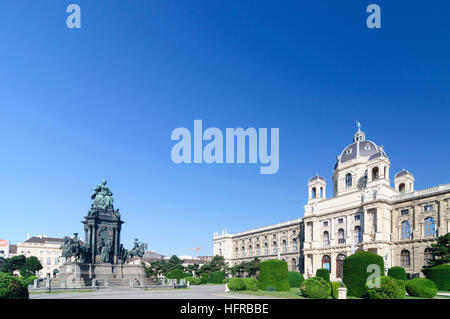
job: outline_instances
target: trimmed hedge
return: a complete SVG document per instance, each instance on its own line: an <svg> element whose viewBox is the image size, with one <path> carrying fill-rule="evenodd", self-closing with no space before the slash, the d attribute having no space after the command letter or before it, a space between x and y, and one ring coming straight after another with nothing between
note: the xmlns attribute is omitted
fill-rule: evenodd
<svg viewBox="0 0 450 319"><path fill-rule="evenodd" d="M173 270L167 274L167 278L170 279L176 279L178 284L179 283L181 278L182 280L185 276L185 273L180 270Z"/></svg>
<svg viewBox="0 0 450 319"><path fill-rule="evenodd" d="M443 290L445 291L450 290L450 265L444 264L430 268L430 278L436 285L438 289L439 290Z"/></svg>
<svg viewBox="0 0 450 319"><path fill-rule="evenodd" d="M330 282L330 275L328 269L324 268L319 268L321 269L317 269L316 273L316 277L320 277L324 279L325 281Z"/></svg>
<svg viewBox="0 0 450 319"><path fill-rule="evenodd" d="M261 289L265 290L269 287L274 287L278 291L290 291L288 268L287 262L280 260L268 260L260 263L260 277Z"/></svg>
<svg viewBox="0 0 450 319"><path fill-rule="evenodd" d="M7 273L0 273L0 299L28 299L29 297L28 288L25 282L14 276Z"/></svg>
<svg viewBox="0 0 450 319"><path fill-rule="evenodd" d="M399 266L393 266L395 267L391 267L388 271L388 276L400 280L407 280L407 277L405 269Z"/></svg>
<svg viewBox="0 0 450 319"><path fill-rule="evenodd" d="M223 271L219 271L217 272L213 272L209 274L209 282L212 283L221 284L225 278L225 273Z"/></svg>
<svg viewBox="0 0 450 319"><path fill-rule="evenodd" d="M288 272L290 286L291 288L294 287L300 287L301 282L302 282L305 280L302 274L298 272L293 271L289 271L289 274Z"/></svg>
<svg viewBox="0 0 450 319"><path fill-rule="evenodd" d="M415 278L407 282L406 286L406 290L408 294L408 295L412 296L428 298L433 298L437 293L438 289L435 283L432 281L428 279L424 278Z"/></svg>
<svg viewBox="0 0 450 319"><path fill-rule="evenodd" d="M334 299L338 299L338 288L340 288L341 284L341 282L337 281L334 281L330 282L331 287L332 291L331 289L332 294L331 294ZM346 287L345 285L344 283L344 287Z"/></svg>
<svg viewBox="0 0 450 319"><path fill-rule="evenodd" d="M242 278L234 277L232 279L231 277L228 283L228 288L233 291L236 291L245 289L245 284L243 279Z"/></svg>
<svg viewBox="0 0 450 319"><path fill-rule="evenodd" d="M192 277L188 276L190 277L185 277L186 282L188 282L192 285L199 285L201 284L201 280L200 278L196 278Z"/></svg>
<svg viewBox="0 0 450 319"><path fill-rule="evenodd" d="M301 283L300 288L300 292L299 294L305 297L309 298L322 299L326 299L331 296L331 286L327 281L320 277L314 277L306 280Z"/></svg>
<svg viewBox="0 0 450 319"><path fill-rule="evenodd" d="M366 284L366 297L370 299L401 299L405 297L405 288L394 278L387 276L381 276L380 279L380 287L368 288Z"/></svg>
<svg viewBox="0 0 450 319"><path fill-rule="evenodd" d="M244 279L243 279L245 287L245 290L257 291L259 286L259 281L257 279L253 278L246 278Z"/></svg>
<svg viewBox="0 0 450 319"><path fill-rule="evenodd" d="M365 287L368 276L372 274L367 271L367 267L372 264L379 265L380 269L380 274L382 274L384 270L384 262L383 257L371 252L365 251L361 251L354 254L344 259L343 270L343 276L344 282L348 289L348 294L352 296L358 297L362 297L366 294Z"/></svg>
<svg viewBox="0 0 450 319"><path fill-rule="evenodd" d="M202 273L201 276L200 281L201 279L201 284L207 284L209 281L209 273Z"/></svg>

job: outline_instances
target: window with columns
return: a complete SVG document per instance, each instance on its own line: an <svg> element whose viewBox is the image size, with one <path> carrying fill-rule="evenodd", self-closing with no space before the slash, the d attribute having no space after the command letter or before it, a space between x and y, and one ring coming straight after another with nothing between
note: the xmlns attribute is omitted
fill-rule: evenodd
<svg viewBox="0 0 450 319"><path fill-rule="evenodd" d="M354 239L355 243L361 243L362 241L362 230L360 226L355 226L354 231Z"/></svg>
<svg viewBox="0 0 450 319"><path fill-rule="evenodd" d="M282 250L283 252L287 252L287 244L286 240L283 240L282 245Z"/></svg>
<svg viewBox="0 0 450 319"><path fill-rule="evenodd" d="M435 228L435 223L434 218L430 217L429 217L425 219L424 228L424 236L435 236L436 233Z"/></svg>
<svg viewBox="0 0 450 319"><path fill-rule="evenodd" d="M401 239L410 239L411 235L410 227L410 223L407 221L403 221L401 224Z"/></svg>
<svg viewBox="0 0 450 319"><path fill-rule="evenodd" d="M330 244L329 234L328 231L325 231L323 234L323 246L329 246Z"/></svg>
<svg viewBox="0 0 450 319"><path fill-rule="evenodd" d="M433 256L432 249L430 248L426 248L424 251L424 265L428 265L429 261L433 260Z"/></svg>
<svg viewBox="0 0 450 319"><path fill-rule="evenodd" d="M345 235L344 228L343 230L342 228L338 230L338 243L341 244L345 244Z"/></svg>
<svg viewBox="0 0 450 319"><path fill-rule="evenodd" d="M404 267L410 267L410 252L407 250L402 250L401 255L401 266Z"/></svg>
<svg viewBox="0 0 450 319"><path fill-rule="evenodd" d="M328 270L330 273L331 271L331 260L330 256L326 255L325 254L322 258L322 268L324 268Z"/></svg>

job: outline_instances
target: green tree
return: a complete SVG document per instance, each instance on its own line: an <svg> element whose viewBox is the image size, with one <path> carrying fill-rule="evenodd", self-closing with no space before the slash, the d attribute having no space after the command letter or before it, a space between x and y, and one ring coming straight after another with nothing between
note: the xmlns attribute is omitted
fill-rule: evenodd
<svg viewBox="0 0 450 319"><path fill-rule="evenodd" d="M426 265L422 268L422 272L428 279L430 275L430 269L435 266L450 263L450 233L446 234L438 237L436 243L431 245L432 259L428 261L428 265Z"/></svg>
<svg viewBox="0 0 450 319"><path fill-rule="evenodd" d="M12 275L15 270L19 270L23 267L25 266L26 259L24 255L20 255L5 259L2 266L2 272L8 273Z"/></svg>
<svg viewBox="0 0 450 319"><path fill-rule="evenodd" d="M179 270L184 271L183 260L181 260L178 256L174 255L172 255L167 263L167 272L170 272L174 270Z"/></svg>
<svg viewBox="0 0 450 319"><path fill-rule="evenodd" d="M223 256L215 255L212 259L210 263L211 269L212 272L225 271L226 269L226 265L225 260Z"/></svg>
<svg viewBox="0 0 450 319"><path fill-rule="evenodd" d="M27 278L35 275L35 273L43 268L39 260L34 256L31 256L27 258L26 257L25 264L21 269L20 267L20 272L21 276Z"/></svg>

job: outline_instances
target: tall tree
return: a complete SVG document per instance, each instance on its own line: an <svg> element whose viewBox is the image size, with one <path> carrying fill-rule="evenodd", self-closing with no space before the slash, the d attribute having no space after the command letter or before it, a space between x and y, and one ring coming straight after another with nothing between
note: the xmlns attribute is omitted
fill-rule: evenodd
<svg viewBox="0 0 450 319"><path fill-rule="evenodd" d="M39 260L34 256L31 256L25 259L25 264L20 270L20 275L26 278L35 275L35 273L43 268Z"/></svg>
<svg viewBox="0 0 450 319"><path fill-rule="evenodd" d="M4 272L8 273L12 275L15 270L19 270L26 265L25 264L26 259L24 255L19 255L17 256L16 256L5 259L2 266L2 272Z"/></svg>
<svg viewBox="0 0 450 319"><path fill-rule="evenodd" d="M450 262L450 233L446 234L438 237L436 243L431 245L432 259L428 261L428 265L424 266L422 269L422 273L427 277L429 277L429 269L435 266L442 264L446 264Z"/></svg>

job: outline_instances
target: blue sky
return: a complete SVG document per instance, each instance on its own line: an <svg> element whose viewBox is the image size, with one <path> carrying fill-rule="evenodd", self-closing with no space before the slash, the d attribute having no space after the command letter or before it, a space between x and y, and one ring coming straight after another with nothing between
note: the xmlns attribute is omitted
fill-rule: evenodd
<svg viewBox="0 0 450 319"><path fill-rule="evenodd" d="M412 171L416 180L416 190L450 182L448 118L450 114L450 28L448 23L449 1L370 1L354 0L343 3L335 1L97 1L31 1L3 0L0 4L0 237L16 242L25 239L27 233L59 237L83 230L80 222L90 207L90 189L105 178L114 193L115 203L125 221L122 240L130 248L135 237L147 242L150 249L165 254L193 254L186 249L201 246L200 255L212 255L212 233L224 229L235 232L301 217L306 199L306 180L317 172L327 179L330 195L332 170L337 155L351 142L359 119L368 139L384 146L391 161L391 175L405 167ZM276 175L259 175L259 164L231 165L177 165L171 162L170 152L173 144L169 137L174 128L187 126L192 132L194 119L202 119L204 127L280 128L280 169ZM75 30L66 28L66 6L71 3L79 4L82 11L82 29ZM367 5L374 2L381 6L382 29L370 30L365 25Z"/></svg>

